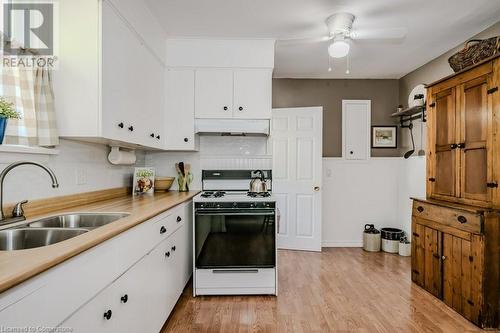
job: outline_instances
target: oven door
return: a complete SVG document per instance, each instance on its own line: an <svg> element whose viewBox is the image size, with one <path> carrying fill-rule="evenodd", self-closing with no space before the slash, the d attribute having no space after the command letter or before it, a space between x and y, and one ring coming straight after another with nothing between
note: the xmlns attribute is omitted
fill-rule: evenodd
<svg viewBox="0 0 500 333"><path fill-rule="evenodd" d="M276 261L276 233L275 208L223 209L204 209L200 208L195 210L195 264L197 269L236 268L274 268Z"/></svg>

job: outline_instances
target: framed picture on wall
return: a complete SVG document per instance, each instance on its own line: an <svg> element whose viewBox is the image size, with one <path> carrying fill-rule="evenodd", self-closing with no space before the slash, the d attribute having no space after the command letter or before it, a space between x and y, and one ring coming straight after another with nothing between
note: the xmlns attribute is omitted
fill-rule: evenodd
<svg viewBox="0 0 500 333"><path fill-rule="evenodd" d="M397 126L372 126L372 143L371 148L397 148Z"/></svg>

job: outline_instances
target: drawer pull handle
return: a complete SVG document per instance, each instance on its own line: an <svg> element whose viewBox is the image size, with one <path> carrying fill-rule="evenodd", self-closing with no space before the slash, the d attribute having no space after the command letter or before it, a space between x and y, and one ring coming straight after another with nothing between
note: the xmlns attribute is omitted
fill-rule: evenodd
<svg viewBox="0 0 500 333"><path fill-rule="evenodd" d="M128 299L128 294L126 294L122 296L120 300L121 300L122 303L127 303Z"/></svg>
<svg viewBox="0 0 500 333"><path fill-rule="evenodd" d="M467 302L469 305L474 306L474 302L473 302L469 299L468 298Z"/></svg>
<svg viewBox="0 0 500 333"><path fill-rule="evenodd" d="M472 262L473 260L473 256L471 256L473 255L469 256L469 261Z"/></svg>
<svg viewBox="0 0 500 333"><path fill-rule="evenodd" d="M430 182L435 182L436 180L436 179L432 177L428 179Z"/></svg>
<svg viewBox="0 0 500 333"><path fill-rule="evenodd" d="M421 213L422 211L423 213L424 209L422 206L418 206L417 209L417 211Z"/></svg>
<svg viewBox="0 0 500 333"><path fill-rule="evenodd" d="M415 232L411 233L414 235L412 236L419 237L419 234Z"/></svg>
<svg viewBox="0 0 500 333"><path fill-rule="evenodd" d="M498 183L496 182L488 182L487 185L488 188L498 188Z"/></svg>
<svg viewBox="0 0 500 333"><path fill-rule="evenodd" d="M164 226L161 226L160 230L160 234L164 234L167 230L166 229Z"/></svg>
<svg viewBox="0 0 500 333"><path fill-rule="evenodd" d="M458 222L462 223L462 224L467 222L467 221L466 217L462 216L458 216L457 218Z"/></svg>
<svg viewBox="0 0 500 333"><path fill-rule="evenodd" d="M176 220L177 222L181 222L182 220L182 219L179 215Z"/></svg>
<svg viewBox="0 0 500 333"><path fill-rule="evenodd" d="M217 274L235 273L258 273L258 269L253 269L239 270L223 269L215 270L216 269L212 270L212 273Z"/></svg>
<svg viewBox="0 0 500 333"><path fill-rule="evenodd" d="M104 313L104 317L106 320L110 320L112 316L112 312L113 311L109 310Z"/></svg>

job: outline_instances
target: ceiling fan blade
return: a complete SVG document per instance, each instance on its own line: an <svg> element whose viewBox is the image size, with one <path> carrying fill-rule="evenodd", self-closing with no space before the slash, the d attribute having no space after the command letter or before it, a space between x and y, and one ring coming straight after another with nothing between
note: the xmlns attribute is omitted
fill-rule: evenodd
<svg viewBox="0 0 500 333"><path fill-rule="evenodd" d="M320 37L313 37L295 38L291 38L279 39L278 38L277 43L281 45L289 45L304 44L319 43L331 40L334 37L326 36L322 36Z"/></svg>
<svg viewBox="0 0 500 333"><path fill-rule="evenodd" d="M385 41L383 40L392 41L390 40L399 41L403 41L407 34L407 28L386 28L384 29L369 29L355 30L351 32L350 37L356 41L371 40L376 40Z"/></svg>

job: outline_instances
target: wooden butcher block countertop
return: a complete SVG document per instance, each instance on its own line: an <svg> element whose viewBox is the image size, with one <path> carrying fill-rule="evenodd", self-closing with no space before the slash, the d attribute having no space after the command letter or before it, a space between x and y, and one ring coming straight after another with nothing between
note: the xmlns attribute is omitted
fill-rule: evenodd
<svg viewBox="0 0 500 333"><path fill-rule="evenodd" d="M190 199L196 195L198 191L183 192L171 191L163 193L156 193L152 196L146 196L133 197L123 189L113 189L76 195L40 200L36 203L31 205L33 214L29 212L30 205L26 209L28 220L41 217L70 212L126 212L131 214L128 216L70 239L52 245L31 249L12 251L0 251L0 293L80 253L101 243ZM58 209L50 210L51 204Z"/></svg>

